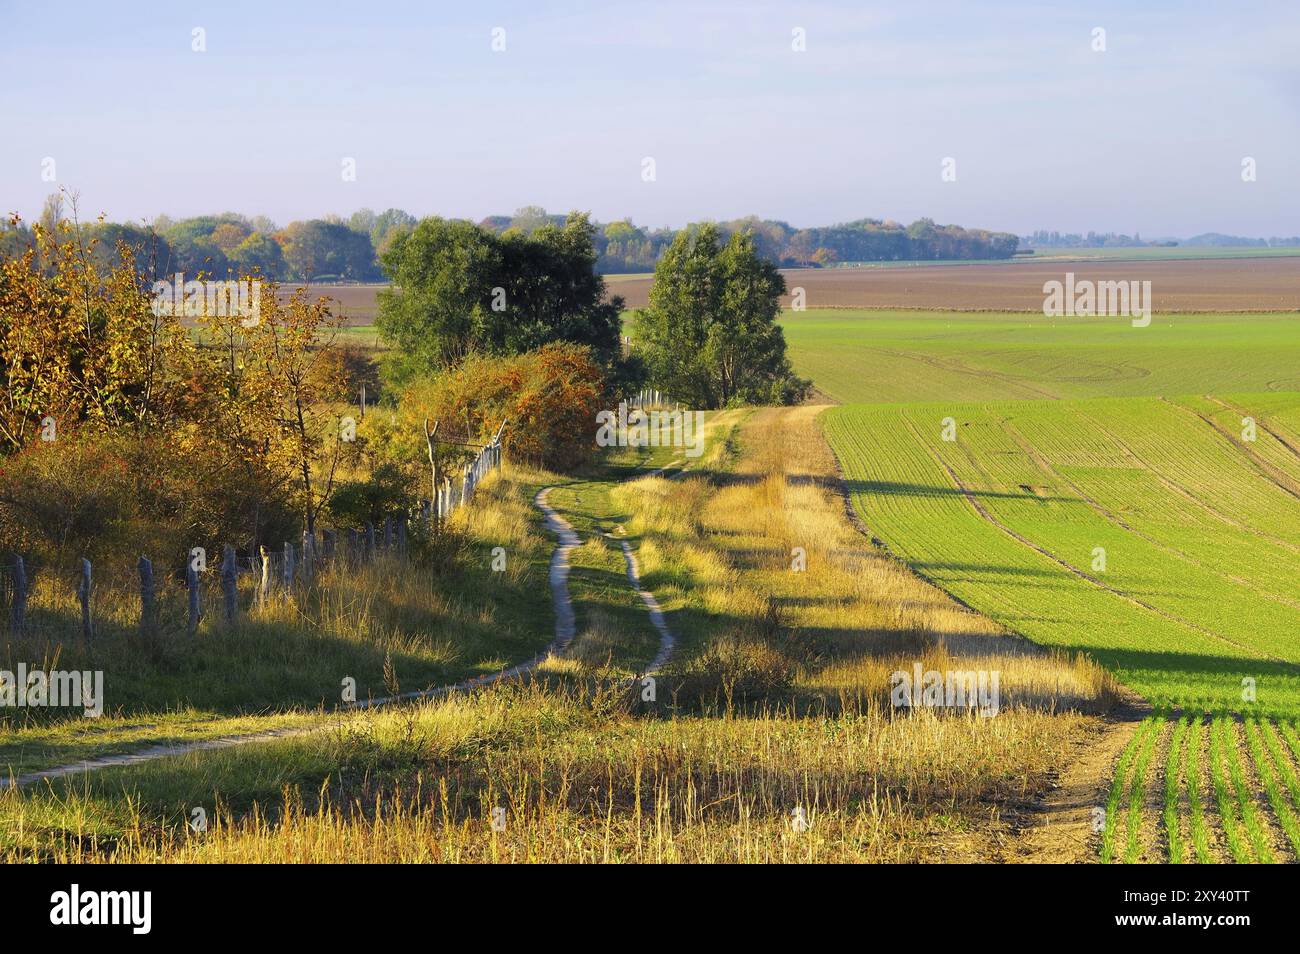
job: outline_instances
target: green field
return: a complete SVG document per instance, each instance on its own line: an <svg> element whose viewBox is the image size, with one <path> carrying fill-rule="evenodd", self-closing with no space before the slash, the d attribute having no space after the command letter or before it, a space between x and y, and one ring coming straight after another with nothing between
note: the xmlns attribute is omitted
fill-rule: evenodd
<svg viewBox="0 0 1300 954"><path fill-rule="evenodd" d="M1239 397L929 404L841 407L827 412L824 425L845 469L853 502L873 532L922 573L970 605L1041 644L1089 652L1157 706L1212 711L1247 711L1278 716L1300 716L1300 599L1294 583L1300 576L1300 394ZM1237 438L1246 414L1262 422L1253 444ZM1255 678L1259 702L1243 705L1241 680ZM943 419L953 418L955 441L942 440Z"/></svg>
<svg viewBox="0 0 1300 954"><path fill-rule="evenodd" d="M970 401L1282 391L1300 391L1300 314L1209 315L1154 315L1149 326L1141 329L1122 318L1051 318L1020 314L847 310L786 312L782 322L797 373L812 379L821 391L840 402Z"/></svg>
<svg viewBox="0 0 1300 954"><path fill-rule="evenodd" d="M1136 328L1123 319L1051 319L1023 315L866 311L787 314L784 325L796 369L834 399L856 403L828 409L821 422L840 461L853 506L873 534L917 571L978 611L1042 645L1092 655L1154 706L1116 765L1104 814L1101 861L1266 862L1300 856L1300 452L1300 338L1296 315L1155 315L1149 328Z"/></svg>

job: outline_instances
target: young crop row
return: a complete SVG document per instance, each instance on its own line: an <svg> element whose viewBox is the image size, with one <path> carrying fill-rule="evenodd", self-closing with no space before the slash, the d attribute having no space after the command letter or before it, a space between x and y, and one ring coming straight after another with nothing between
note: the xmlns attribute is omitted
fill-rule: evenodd
<svg viewBox="0 0 1300 954"><path fill-rule="evenodd" d="M1156 714L1143 721L1121 755L1102 817L1100 853L1102 863L1273 863L1300 860L1300 740L1295 721L1246 718Z"/></svg>

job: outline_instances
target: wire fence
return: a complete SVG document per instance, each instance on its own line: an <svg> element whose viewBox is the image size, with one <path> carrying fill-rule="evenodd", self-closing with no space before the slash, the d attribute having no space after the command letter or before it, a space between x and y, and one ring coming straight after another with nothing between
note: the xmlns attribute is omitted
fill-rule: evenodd
<svg viewBox="0 0 1300 954"><path fill-rule="evenodd" d="M146 555L133 568L97 566L84 557L72 566L46 566L15 553L0 563L0 606L10 636L65 638L78 630L88 644L101 636L132 629L147 637L178 631L194 635L203 619L216 616L231 624L243 613L291 597L310 587L321 573L338 568L360 567L380 558L402 562L409 561L411 532L408 516L402 515L355 528L320 528L319 533L304 531L300 541L271 546L263 544L240 552L232 545L223 545L220 554L209 554L202 548L192 549L184 565L156 567ZM430 530L455 511L469 503L484 477L501 466L502 452L499 436L465 465L459 480L446 479L433 500L420 501L420 518ZM39 591L43 598L34 604L30 598Z"/></svg>

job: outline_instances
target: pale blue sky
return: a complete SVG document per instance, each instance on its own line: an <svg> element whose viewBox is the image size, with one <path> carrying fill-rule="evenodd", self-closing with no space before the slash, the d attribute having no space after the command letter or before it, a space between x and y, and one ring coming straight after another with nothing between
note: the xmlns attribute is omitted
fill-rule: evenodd
<svg viewBox="0 0 1300 954"><path fill-rule="evenodd" d="M286 221L367 206L476 218L529 204L590 210L602 221L626 215L651 227L754 213L804 226L871 216L907 221L919 217L1006 230L1139 231L1146 237L1216 231L1263 236L1300 234L1300 5L1295 2L955 2L821 3L739 2L208 3L48 4L0 1L0 206L33 217L52 186L40 179L43 157L54 157L59 184L81 191L83 212L127 220L233 209ZM942 158L956 158L957 182L940 181ZM1244 156L1257 160L1258 181L1240 181ZM1107 52L1090 50L1093 27L1106 28ZM342 181L341 158L356 158L357 181ZM641 160L655 158L657 182L642 182ZM194 27L206 30L206 53L190 51ZM492 28L505 28L506 52L491 51ZM806 29L806 53L790 49L794 27Z"/></svg>

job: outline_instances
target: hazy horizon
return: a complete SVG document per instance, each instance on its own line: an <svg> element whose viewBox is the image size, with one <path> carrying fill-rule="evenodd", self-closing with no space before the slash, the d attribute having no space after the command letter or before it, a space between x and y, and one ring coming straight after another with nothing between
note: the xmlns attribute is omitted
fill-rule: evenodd
<svg viewBox="0 0 1300 954"><path fill-rule="evenodd" d="M1027 3L878 5L862 10L846 4L567 4L568 10L512 2L436 11L403 2L387 8L290 4L282 10L239 2L186 9L150 2L133 11L77 4L54 10L2 4L0 109L8 134L0 149L3 208L34 220L45 197L62 186L81 193L81 216L137 221L231 210L285 222L370 207L475 219L538 204L554 213L583 208L602 222L627 217L648 228L755 215L807 227L868 217L908 222L920 218L999 231L1120 232L1156 240L1212 232L1262 238L1300 233L1300 186L1290 176L1300 144L1294 119L1300 86L1292 52L1300 35L1300 10L1275 1L1230 7L1154 1L1137 12L1113 2L1046 11ZM1241 180L1244 157L1256 161L1257 180ZM941 163L955 158L956 181L942 180ZM1092 51L1096 27L1105 29L1106 52ZM55 160L56 182L41 179L46 158ZM643 180L644 158L655 159L655 181ZM805 51L792 50L794 29L805 30ZM345 159L355 160L355 182L340 174ZM492 50L495 28L504 29L504 51ZM201 28L205 51L191 49Z"/></svg>

